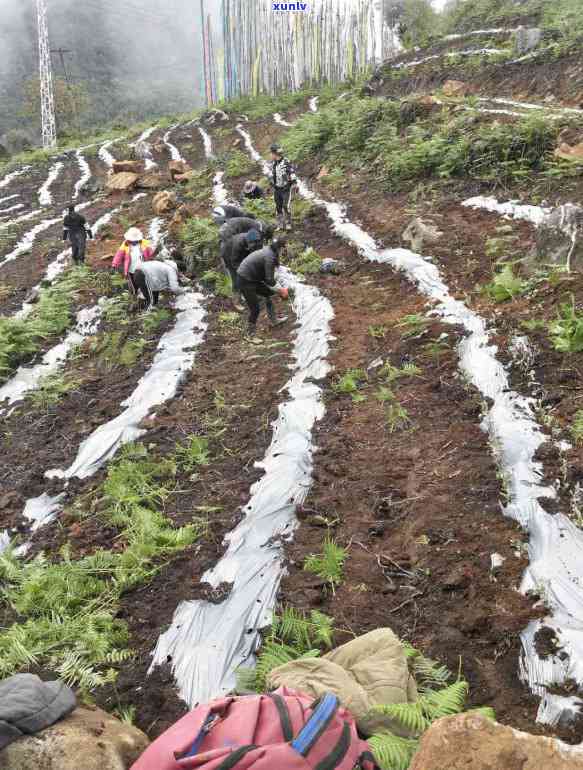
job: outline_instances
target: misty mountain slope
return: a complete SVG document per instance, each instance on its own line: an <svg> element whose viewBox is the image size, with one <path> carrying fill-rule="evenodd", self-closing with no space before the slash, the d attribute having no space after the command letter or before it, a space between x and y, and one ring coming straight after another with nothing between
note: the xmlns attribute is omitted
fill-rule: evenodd
<svg viewBox="0 0 583 770"><path fill-rule="evenodd" d="M201 84L200 69L200 22L193 6L188 0L148 0L142 4L129 0L90 0L81 3L70 0L48 0L49 41L53 50L68 49L65 60L72 82L86 87L90 100L89 109L82 119L82 127L86 129L118 120L127 124L152 116L191 110L200 103ZM0 18L0 135L10 128L36 128L32 122L24 123L18 113L22 110L23 86L27 79L37 77L38 67L36 16L33 3L23 3L18 0L3 0ZM53 53L53 75L60 78L64 76L59 55Z"/></svg>

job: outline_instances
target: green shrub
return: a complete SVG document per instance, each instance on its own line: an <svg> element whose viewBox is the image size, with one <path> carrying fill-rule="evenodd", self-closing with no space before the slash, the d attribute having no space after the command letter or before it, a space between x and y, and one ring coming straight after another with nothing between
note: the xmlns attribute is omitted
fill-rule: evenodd
<svg viewBox="0 0 583 770"><path fill-rule="evenodd" d="M218 228L211 218L197 218L189 221L182 228L180 234L180 239L184 247L186 257L190 265L192 270L200 263L207 265L217 258L219 247L219 241Z"/></svg>
<svg viewBox="0 0 583 770"><path fill-rule="evenodd" d="M304 275L318 273L322 263L322 258L313 248L309 247L305 249L296 257L289 262L289 268L294 272Z"/></svg>
<svg viewBox="0 0 583 770"><path fill-rule="evenodd" d="M255 165L254 163L247 154L238 150L236 150L229 153L225 165L225 178L234 178L249 174L254 169Z"/></svg>
<svg viewBox="0 0 583 770"><path fill-rule="evenodd" d="M488 284L483 288L487 295L497 303L505 302L523 294L528 289L528 284L518 277L514 275L512 265L506 264L494 277L491 283Z"/></svg>
<svg viewBox="0 0 583 770"><path fill-rule="evenodd" d="M230 297L233 291L232 286L232 282L230 276L223 272L215 270L208 270L201 277L201 282L204 284L209 286L216 295L224 297Z"/></svg>
<svg viewBox="0 0 583 770"><path fill-rule="evenodd" d="M583 351L583 315L578 314L575 306L574 297L571 302L562 304L559 311L557 319L549 324L549 333L555 349L563 353L575 353Z"/></svg>

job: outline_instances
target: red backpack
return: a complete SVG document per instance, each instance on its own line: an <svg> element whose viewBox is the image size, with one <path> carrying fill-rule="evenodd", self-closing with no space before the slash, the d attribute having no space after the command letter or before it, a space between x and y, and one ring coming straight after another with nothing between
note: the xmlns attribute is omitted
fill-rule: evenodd
<svg viewBox="0 0 583 770"><path fill-rule="evenodd" d="M328 694L314 702L311 698L283 687L271 694L223 698L197 708L185 716L156 740L132 767L131 770L190 770L204 767L204 770L271 770L352 770L357 766L363 770L375 770L375 763L367 743L359 738L354 717L340 705L336 695Z"/></svg>

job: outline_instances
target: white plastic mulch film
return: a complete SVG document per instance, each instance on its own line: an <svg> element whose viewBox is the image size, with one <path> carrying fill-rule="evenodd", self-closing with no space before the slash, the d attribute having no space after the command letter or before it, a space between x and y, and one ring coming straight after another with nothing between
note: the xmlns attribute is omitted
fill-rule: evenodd
<svg viewBox="0 0 583 770"><path fill-rule="evenodd" d="M178 389L193 366L197 348L202 341L206 330L204 296L198 292L189 290L176 299L175 306L178 311L174 326L161 337L154 360L131 394L121 405L124 409L117 417L100 426L83 441L73 462L67 469L57 469L45 472L47 478L67 480L75 477L83 479L92 475L117 453L120 447L144 435L148 431L139 424L153 413L153 409L174 397ZM54 496L44 493L26 502L23 515L32 521L34 529L52 521L61 509L60 503L64 496L63 492ZM149 236L155 241L161 238L161 219L154 219L151 224Z"/></svg>
<svg viewBox="0 0 583 770"><path fill-rule="evenodd" d="M259 642L259 630L270 624L283 569L281 548L282 540L290 537L297 524L295 511L309 493L312 476L312 427L324 414L321 388L315 383L327 375L332 306L315 287L306 285L287 269L279 268L278 282L295 290L294 304L298 325L295 337L293 374L283 390L290 396L279 409L279 415L273 426L273 439L264 459L259 465L266 473L252 488L250 501L244 509L245 519L226 537L227 551L215 567L203 575L202 580L216 587L226 583L231 584L228 596L219 604L202 601L183 602L176 610L171 627L160 637L154 654L153 667L170 661L181 697L192 706L233 690L238 666L251 663ZM214 202L223 203L228 196L219 171L214 184ZM213 158L212 140L201 128L207 157Z"/></svg>
<svg viewBox="0 0 583 770"><path fill-rule="evenodd" d="M226 537L227 551L215 567L203 575L202 581L216 587L230 583L228 597L218 604L205 601L186 601L179 606L168 631L160 637L154 655L153 666L170 663L182 697L191 707L233 690L237 668L251 662L259 642L259 630L270 624L283 569L282 556L282 541L290 537L297 525L295 511L309 493L312 476L312 427L324 414L321 388L315 383L328 374L329 326L334 313L331 306L315 287L306 285L286 269L280 269L278 277L281 283L295 290L294 308L299 322L295 337L293 375L284 388L290 397L279 409L279 415L273 426L273 439L264 459L259 465L266 473L252 488L250 501L243 510L246 518Z"/></svg>
<svg viewBox="0 0 583 770"><path fill-rule="evenodd" d="M530 564L523 577L521 592L533 589L543 593L550 610L549 615L541 621L533 621L522 634L523 651L520 662L520 672L532 691L541 698L537 720L550 724L575 711L577 699L551 693L552 688L569 680L583 682L583 633L580 619L583 615L583 533L565 514L547 514L541 502L545 498L557 498L554 487L543 484L543 467L535 458L536 451L547 439L536 420L534 399L522 396L511 389L507 371L498 359L485 320L451 295L436 266L425 258L406 249L383 249L358 225L348 221L343 204L327 202L316 195L300 179L299 190L301 195L326 210L338 235L354 244L369 261L389 264L406 274L426 296L435 301L435 310L445 322L464 327L468 334L459 345L460 369L468 379L492 403L483 417L483 427L488 432L498 464L508 483L508 499L504 512L523 526L530 534L529 549ZM542 659L536 651L534 640L537 631L546 626L552 628L559 640L563 652ZM533 221L539 221L548 213L533 207L511 205L513 213ZM244 138L247 149L256 160L261 161L248 133L239 126L238 131ZM490 210L497 210L489 199Z"/></svg>

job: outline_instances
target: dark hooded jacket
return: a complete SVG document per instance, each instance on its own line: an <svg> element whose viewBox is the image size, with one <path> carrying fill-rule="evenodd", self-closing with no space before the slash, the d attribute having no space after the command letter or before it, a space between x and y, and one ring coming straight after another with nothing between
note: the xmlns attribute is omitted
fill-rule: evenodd
<svg viewBox="0 0 583 770"><path fill-rule="evenodd" d="M234 205L226 204L219 207L225 210L225 219L229 220L233 218L244 218L257 219L252 213L248 213Z"/></svg>
<svg viewBox="0 0 583 770"><path fill-rule="evenodd" d="M219 237L221 241L226 241L235 235L249 232L252 229L263 230L263 224L257 220L250 217L237 217L230 219L221 226L219 230Z"/></svg>
<svg viewBox="0 0 583 770"><path fill-rule="evenodd" d="M248 282L253 283L265 284L270 287L275 286L275 271L279 264L279 256L271 246L267 246L252 253L244 259L237 271L239 277Z"/></svg>
<svg viewBox="0 0 583 770"><path fill-rule="evenodd" d="M239 266L248 255L253 251L261 247L261 241L250 243L247 240L248 233L242 233L234 236L225 243L221 254L227 266L237 270Z"/></svg>

